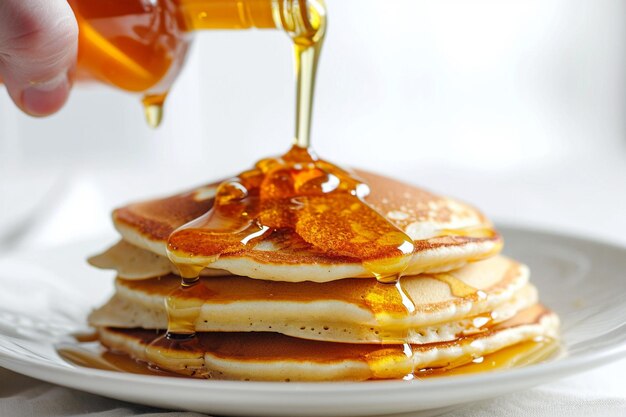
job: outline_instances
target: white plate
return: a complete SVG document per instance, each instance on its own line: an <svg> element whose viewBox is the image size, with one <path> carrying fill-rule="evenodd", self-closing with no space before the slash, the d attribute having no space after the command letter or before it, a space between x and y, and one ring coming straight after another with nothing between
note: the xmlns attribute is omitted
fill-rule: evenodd
<svg viewBox="0 0 626 417"><path fill-rule="evenodd" d="M108 242L93 242L36 253L14 253L0 259L0 365L26 375L65 386L122 400L160 407L190 410L223 415L288 416L301 415L363 416L421 411L425 414L433 414L455 406L527 388L591 368L626 355L626 301L626 249L600 242L553 233L502 227L506 242L506 253L529 264L533 281L539 288L542 301L556 311L562 319L562 335L565 354L549 362L523 368L492 373L413 381L380 381L360 383L273 383L183 379L110 372L78 367L63 361L53 347L69 333L83 329L86 313L107 298L112 288L112 274L92 269L83 262L86 256L104 247Z"/></svg>

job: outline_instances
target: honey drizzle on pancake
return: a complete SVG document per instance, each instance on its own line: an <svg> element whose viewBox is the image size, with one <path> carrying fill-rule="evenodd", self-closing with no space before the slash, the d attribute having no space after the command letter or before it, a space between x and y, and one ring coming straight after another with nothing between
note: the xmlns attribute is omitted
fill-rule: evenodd
<svg viewBox="0 0 626 417"><path fill-rule="evenodd" d="M453 275L449 273L442 273L436 274L427 275L431 278L435 279L444 283L448 285L453 296L462 298L476 296L479 298L485 298L486 294L482 291L480 291L474 287L467 284Z"/></svg>
<svg viewBox="0 0 626 417"><path fill-rule="evenodd" d="M195 279L201 270L210 265L221 255L237 253L247 246L255 246L274 233L290 233L304 246L335 255L358 259L379 281L394 283L408 265L415 246L412 239L364 201L370 189L348 172L316 157L310 150L294 146L288 153L279 158L270 158L258 162L254 169L245 172L219 186L212 209L204 215L180 228L170 235L168 243L168 257L179 269L185 279Z"/></svg>
<svg viewBox="0 0 626 417"><path fill-rule="evenodd" d="M255 167L218 186L213 207L206 214L177 229L169 236L167 248L168 256L178 269L182 278L181 286L165 299L168 321L167 334L148 345L147 354L156 361L173 346L192 351L198 342L195 336L195 325L201 305L203 286L197 286L200 271L215 262L221 255L238 253L246 246L255 246L274 233L290 233L304 245L329 254L357 259L379 282L393 284L399 296L398 306L393 310L400 310L402 315L411 315L416 307L402 287L401 275L408 266L415 247L410 237L364 201L370 191L367 185L349 172L318 158L310 146L311 117L316 70L326 28L326 13L323 3L315 1L276 1L276 14L293 42L296 82L296 114L294 144L288 152L280 157L260 160ZM412 375L412 344L406 343L408 335L405 330L401 335L393 332L381 343L395 344L404 339L400 355L390 355L385 359L370 362L373 374L381 378L386 378L385 360L401 361L407 365L407 375ZM444 280L455 295L466 289L451 279ZM493 230L467 230L467 236L493 234ZM180 300L183 294L194 294L195 303ZM440 236L455 236L454 231L443 230Z"/></svg>
<svg viewBox="0 0 626 417"><path fill-rule="evenodd" d="M559 348L558 342L550 338L540 338L538 339L519 343L480 357L468 357L440 367L430 367L417 369L405 379L420 379L481 373L540 363L552 356ZM136 374L164 376L180 378L192 377L196 378L209 376L204 373L198 373L191 375L183 375L160 369L143 361L133 359L131 356L106 349L102 350L101 345L87 344L64 345L56 350L59 356L69 363L79 366L95 369Z"/></svg>
<svg viewBox="0 0 626 417"><path fill-rule="evenodd" d="M328 363L345 360L361 360L367 362L371 371L370 379L382 379L397 378L398 372L388 365L405 367L405 379L410 379L481 372L537 363L546 359L558 350L559 345L552 337L539 336L481 356L467 354L449 362L430 362L428 366L417 369L405 360L407 345L391 345L387 347L370 344L351 344L315 341L309 341L274 333L203 333L193 340L193 344L171 343L167 346L161 344L162 348L168 352L161 357L167 359L168 353L173 360L183 360L174 371L179 376L210 378L210 371L204 366L204 353L226 359L230 357L245 361L289 360ZM110 350L103 352L101 345L93 343L82 343L77 344L62 344L56 349L61 357L74 364L100 369L138 373L167 375L172 372L145 365L140 356L137 361L131 360L132 352L125 358ZM486 332L496 332L525 325L538 324L551 311L538 304L521 311L514 317L502 323L486 325ZM481 336L474 334L460 337L453 341L411 346L417 351L425 351L453 346L470 346ZM109 331L118 332L142 345L148 345L161 331L138 329L113 329Z"/></svg>
<svg viewBox="0 0 626 417"><path fill-rule="evenodd" d="M147 347L146 354L156 362L172 347L193 350L198 342L195 336L195 325L202 299L202 286L197 286L200 271L225 254L235 253L246 245L257 245L273 233L289 231L306 245L311 246L326 253L358 259L379 282L395 284L404 314L409 314L416 308L402 289L399 278L407 267L414 249L413 240L364 201L369 192L368 186L350 173L317 157L310 147L311 116L316 70L326 27L326 13L323 3L318 1L295 0L275 2L276 14L293 42L296 81L296 115L294 144L288 152L280 157L261 160L253 168L222 184L218 188L213 206L208 213L174 231L168 239L168 256L178 269L182 277L181 286L165 299L168 316L168 330L165 336L156 340ZM412 355L410 345L405 343L404 351L408 362ZM198 295L182 301L182 293Z"/></svg>
<svg viewBox="0 0 626 417"><path fill-rule="evenodd" d="M144 362L136 360L126 354L114 352L108 349L102 349L101 345L82 343L78 345L63 345L57 348L57 352L61 358L70 363L80 366L95 369L110 371L147 375L171 376L172 377L184 378L186 376L159 369Z"/></svg>
<svg viewBox="0 0 626 417"><path fill-rule="evenodd" d="M196 297L196 301L190 299L188 303L208 301L212 304L226 304L239 301L295 301L304 303L322 300L334 300L356 305L375 314L401 318L408 311L412 313L415 307L408 290L411 286L431 279L445 284L449 289L449 284L435 278L434 274L424 274L416 276L403 276L399 284L391 285L381 283L372 279L350 278L320 283L311 281L295 282L256 280L240 276L201 277L197 286L202 287L202 291L178 291L177 296L185 300ZM180 277L174 274L169 274L162 277L135 281L119 279L116 285L131 291L151 296L161 297L171 293L179 287ZM468 285L464 284L469 290L467 299L483 299L482 291ZM451 289L451 294L458 298L458 291L455 295ZM456 301L453 299L446 299L448 303Z"/></svg>
<svg viewBox="0 0 626 417"><path fill-rule="evenodd" d="M483 356L475 357L470 357L457 361L446 366L439 367L423 368L415 372L415 378L418 379L449 376L474 374L506 369L540 363L552 356L559 349L559 345L554 339L548 338L536 338L538 339L519 343Z"/></svg>

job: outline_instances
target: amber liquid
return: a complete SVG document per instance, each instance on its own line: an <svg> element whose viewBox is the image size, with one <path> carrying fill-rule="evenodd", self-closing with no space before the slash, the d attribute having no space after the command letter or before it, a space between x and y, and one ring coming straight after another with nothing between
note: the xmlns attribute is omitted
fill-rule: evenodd
<svg viewBox="0 0 626 417"><path fill-rule="evenodd" d="M95 81L107 84L129 92L141 95L147 122L152 127L158 126L163 116L163 105L168 93L184 62L191 38L190 33L195 30L220 29L281 28L274 20L274 4L271 0L68 0L76 16L79 26L79 46L76 76L78 81Z"/></svg>
<svg viewBox="0 0 626 417"><path fill-rule="evenodd" d="M514 367L525 366L540 363L559 353L559 345L554 339L540 339L522 342L483 356L462 358L457 362L435 368L426 368L416 369L410 374L404 379L420 379L474 374L509 369ZM98 343L84 343L67 343L59 346L56 351L64 360L75 365L89 368L146 375L167 376L181 378L190 377L157 368L145 362L136 360L125 354L115 352L105 349ZM199 373L193 377L207 377ZM379 378L384 379L384 375L378 375Z"/></svg>

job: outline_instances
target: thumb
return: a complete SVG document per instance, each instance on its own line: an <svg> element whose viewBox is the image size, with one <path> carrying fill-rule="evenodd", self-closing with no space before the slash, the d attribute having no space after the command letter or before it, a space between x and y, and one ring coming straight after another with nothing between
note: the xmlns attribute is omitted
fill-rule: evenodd
<svg viewBox="0 0 626 417"><path fill-rule="evenodd" d="M78 29L75 17L66 0L0 0L0 75L4 82L11 97L17 106L27 113L36 116L44 116L58 111L67 99L71 85L69 74L73 69L76 61Z"/></svg>

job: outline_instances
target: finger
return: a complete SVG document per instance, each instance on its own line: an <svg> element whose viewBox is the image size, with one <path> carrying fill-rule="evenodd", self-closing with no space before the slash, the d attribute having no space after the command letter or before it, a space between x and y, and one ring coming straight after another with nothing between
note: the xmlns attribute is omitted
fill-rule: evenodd
<svg viewBox="0 0 626 417"><path fill-rule="evenodd" d="M77 49L78 27L73 13L66 0L0 0L0 74L13 101L25 112L35 116L44 116L55 112L61 108L67 99L71 85L70 75L75 64Z"/></svg>

